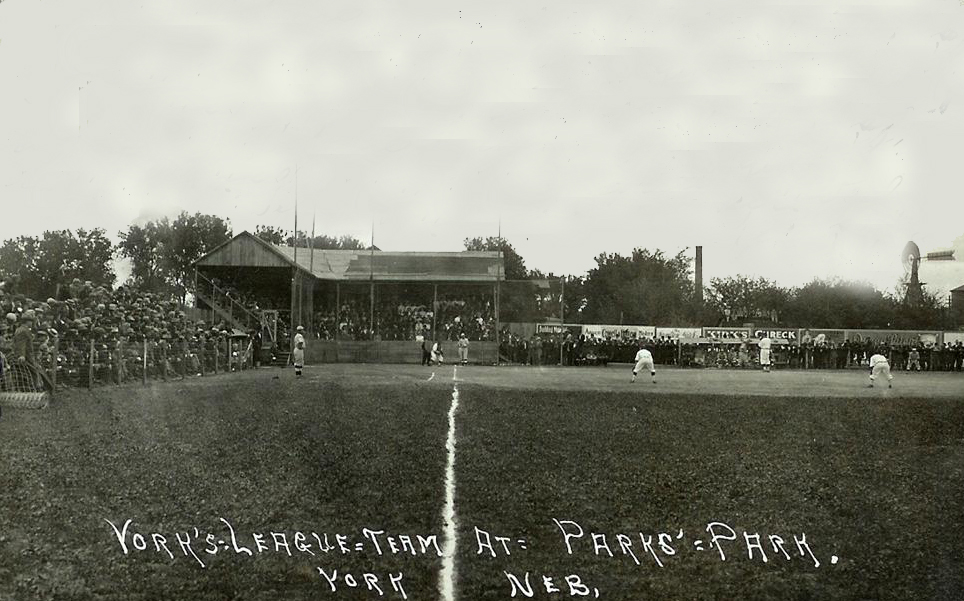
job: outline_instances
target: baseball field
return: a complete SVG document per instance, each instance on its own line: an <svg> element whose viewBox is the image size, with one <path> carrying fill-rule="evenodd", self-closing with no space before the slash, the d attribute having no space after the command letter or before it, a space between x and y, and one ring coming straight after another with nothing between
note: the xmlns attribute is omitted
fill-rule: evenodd
<svg viewBox="0 0 964 601"><path fill-rule="evenodd" d="M378 599L601 599L946 600L964 597L964 375L951 373L895 374L894 387L868 388L864 370L774 372L660 369L656 385L645 375L630 384L630 365L581 368L328 365L308 367L299 381L291 369L274 368L167 382L62 393L46 410L4 409L0 422L0 600L65 599L157 600Z"/></svg>

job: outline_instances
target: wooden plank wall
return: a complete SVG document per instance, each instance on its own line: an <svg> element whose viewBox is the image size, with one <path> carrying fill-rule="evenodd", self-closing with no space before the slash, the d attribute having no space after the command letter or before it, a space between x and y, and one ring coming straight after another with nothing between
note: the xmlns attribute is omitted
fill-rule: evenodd
<svg viewBox="0 0 964 601"><path fill-rule="evenodd" d="M290 267L289 263L268 250L256 240L248 237L242 236L219 249L199 263L199 266L227 266L260 267Z"/></svg>

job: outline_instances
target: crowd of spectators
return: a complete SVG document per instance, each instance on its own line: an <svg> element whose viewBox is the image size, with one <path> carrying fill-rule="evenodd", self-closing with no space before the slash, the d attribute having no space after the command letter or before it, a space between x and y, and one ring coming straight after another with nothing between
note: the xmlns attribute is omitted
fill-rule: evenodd
<svg viewBox="0 0 964 601"><path fill-rule="evenodd" d="M327 340L390 340L409 341L421 339L455 341L464 333L470 341L489 340L493 338L495 319L492 307L482 302L474 302L470 299L445 299L437 302L438 312L437 316L431 306L404 303L394 299L378 300L374 308L374 329L371 325L372 307L368 298L355 297L343 300L337 312L334 308L317 310L314 314L312 324L315 337Z"/></svg>
<svg viewBox="0 0 964 601"><path fill-rule="evenodd" d="M74 385L93 382L123 382L131 379L175 377L246 368L256 362L270 361L250 339L254 332L240 332L221 322L213 326L189 317L176 299L121 286L113 290L74 279L56 299L36 300L17 293L12 281L0 282L0 351L7 361L1 366L8 370L14 358L14 336L19 327L30 335L33 362L46 372L55 372L59 382ZM597 336L573 331L525 336L502 329L500 351L504 359L522 365L588 365L632 362L641 342L652 351L656 364L711 368L757 368L758 355L755 341L683 341L665 337L640 339L629 336ZM441 298L434 307L382 298L376 306L374 329L370 323L370 300L360 295L344 299L338 311L322 310L313 315L314 336L324 339L357 340L458 340L463 334L471 341L494 340L494 307L486 297ZM888 357L894 370L957 371L964 369L964 344L909 344L868 341L837 341L806 336L800 343L774 345L774 364L794 369L838 369L867 366L870 356L879 352ZM268 308L275 301L245 293L228 283L212 280L210 285L255 312ZM277 340L287 341L287 324L279 318Z"/></svg>
<svg viewBox="0 0 964 601"><path fill-rule="evenodd" d="M603 365L613 362L629 363L633 361L641 342L654 354L654 362L665 365L677 364L677 342L667 337L641 339L630 337L597 336L592 334L554 333L542 333L525 336L514 333L504 327L500 340L500 351L503 357L514 363L525 365Z"/></svg>
<svg viewBox="0 0 964 601"><path fill-rule="evenodd" d="M258 316L263 310L274 310L285 311L290 310L289 296L274 294L269 294L262 291L257 293L247 290L243 287L232 282L228 282L216 277L208 278L201 276L198 282L198 287L201 292L207 294L216 302L227 308L231 306L240 306L254 316Z"/></svg>
<svg viewBox="0 0 964 601"><path fill-rule="evenodd" d="M667 337L644 338L562 334L536 334L526 337L503 328L500 346L501 357L510 362L525 365L590 365L613 362L631 363L641 343L652 352L656 364L688 367L754 369L760 366L758 348L754 340L728 342L675 340ZM839 369L868 366L870 357L877 352L887 356L893 369L925 371L964 371L964 344L957 342L950 344L916 345L867 341L822 341L797 344L776 344L772 351L774 364L793 369Z"/></svg>
<svg viewBox="0 0 964 601"><path fill-rule="evenodd" d="M122 286L112 290L75 279L63 291L59 298L34 299L18 293L9 280L0 284L0 351L5 359L3 367L9 374L19 357L14 357L14 333L22 327L32 342L32 361L45 373L54 375L58 384L77 385L125 381L147 377L162 378L195 375L217 371L239 370L250 366L256 358L248 333L234 330L224 323L212 325L189 318L180 303L175 299Z"/></svg>

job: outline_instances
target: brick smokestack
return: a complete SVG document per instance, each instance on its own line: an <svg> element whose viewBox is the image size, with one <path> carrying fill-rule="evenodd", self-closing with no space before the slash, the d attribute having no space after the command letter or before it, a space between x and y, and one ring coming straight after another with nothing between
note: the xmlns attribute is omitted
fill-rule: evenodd
<svg viewBox="0 0 964 601"><path fill-rule="evenodd" d="M695 287L697 303L698 307L702 307L703 301L703 283L702 260L702 246L696 246L695 269Z"/></svg>

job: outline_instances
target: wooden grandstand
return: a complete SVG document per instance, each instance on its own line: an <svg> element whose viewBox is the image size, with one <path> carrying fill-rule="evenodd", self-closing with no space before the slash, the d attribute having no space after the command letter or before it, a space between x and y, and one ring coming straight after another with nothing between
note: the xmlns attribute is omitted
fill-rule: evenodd
<svg viewBox="0 0 964 601"><path fill-rule="evenodd" d="M498 346L499 289L504 277L502 253L483 251L442 252L396 252L376 250L327 250L273 245L245 231L210 252L195 262L195 295L199 308L210 312L218 319L247 332L261 327L267 344L273 344L279 353L286 353L294 326L304 325L309 343L309 354L315 362L352 361L407 361L420 356L420 348L414 338L388 340L375 307L388 303L410 303L432 308L432 314L436 316L440 300L449 296L463 294L484 295L494 308L496 325L489 340L474 341L476 356L489 356L494 363ZM349 299L357 306L368 305L372 326L365 339L348 339L336 328L333 336L322 336L313 318L321 310L338 311ZM239 288L261 301L256 309L244 303L232 289ZM433 322L431 329L432 338L438 338L439 326ZM230 289L222 282L232 282Z"/></svg>

